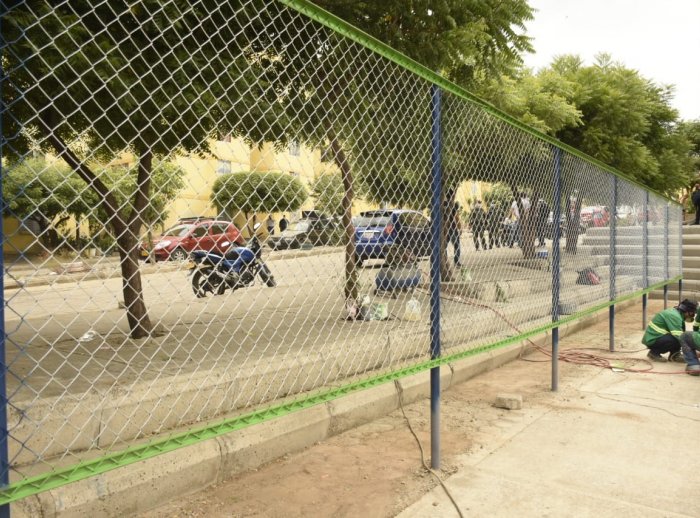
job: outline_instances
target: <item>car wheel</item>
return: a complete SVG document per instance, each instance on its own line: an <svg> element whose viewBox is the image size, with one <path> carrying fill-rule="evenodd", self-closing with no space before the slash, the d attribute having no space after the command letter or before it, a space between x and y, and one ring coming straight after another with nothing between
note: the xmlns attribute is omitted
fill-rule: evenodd
<svg viewBox="0 0 700 518"><path fill-rule="evenodd" d="M187 259L188 255L186 251L180 248L176 248L170 255L170 259L173 261L183 261Z"/></svg>

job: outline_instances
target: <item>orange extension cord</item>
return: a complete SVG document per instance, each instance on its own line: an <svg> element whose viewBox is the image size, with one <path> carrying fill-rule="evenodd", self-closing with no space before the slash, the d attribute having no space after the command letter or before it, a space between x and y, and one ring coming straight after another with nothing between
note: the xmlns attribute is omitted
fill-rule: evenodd
<svg viewBox="0 0 700 518"><path fill-rule="evenodd" d="M646 359L634 358L607 357L585 352L583 350L599 350L603 351L603 349L586 348L575 348L559 352L558 359L568 363L583 365L589 365L612 370L617 369L627 372L666 375L687 374L685 370L677 371L665 372L653 371L654 366L652 362ZM523 332L500 311L484 303L477 302L472 299L459 297L459 299L446 295L441 295L441 297L452 301L486 309L491 311L498 316L518 333ZM522 351L519 358L523 361L534 362L547 362L551 361L552 355L550 351L536 344L529 339L525 339L534 349L550 358L550 360L536 360L523 358ZM645 368L636 368L625 366L621 366L616 362L626 362L643 363L647 365ZM623 354L629 354L639 352L646 349L641 349L633 351L627 351ZM615 364L611 363L613 360Z"/></svg>

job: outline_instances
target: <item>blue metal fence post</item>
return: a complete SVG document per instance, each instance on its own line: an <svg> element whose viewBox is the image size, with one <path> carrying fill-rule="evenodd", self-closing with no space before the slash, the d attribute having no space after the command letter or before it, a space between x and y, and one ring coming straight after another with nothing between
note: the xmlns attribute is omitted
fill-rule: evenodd
<svg viewBox="0 0 700 518"><path fill-rule="evenodd" d="M441 237L442 226L441 209L442 176L441 165L441 91L437 85L431 85L432 110L431 139L431 188L432 192L431 209L431 228L432 232L430 274L431 284L430 292L431 300L430 327L431 344L430 349L431 359L439 358L441 354L440 337L440 279ZM431 469L440 469L440 366L431 368L430 375L431 399Z"/></svg>
<svg viewBox="0 0 700 518"><path fill-rule="evenodd" d="M616 273L616 256L617 234L617 210L618 188L618 180L617 176L613 176L612 195L611 205L612 211L612 217L610 220L610 267L609 271L610 301L616 300L616 285L615 281ZM615 305L614 303L609 306L609 351L615 351L615 338L614 334L615 326Z"/></svg>
<svg viewBox="0 0 700 518"><path fill-rule="evenodd" d="M668 281L669 277L669 259L668 255L669 251L669 207L667 202L664 211L664 281ZM668 308L668 284L664 284L664 309Z"/></svg>
<svg viewBox="0 0 700 518"><path fill-rule="evenodd" d="M554 153L554 189L553 212L553 232L552 255L552 322L559 322L560 272L560 245L561 229L560 225L561 213L561 151L558 147L553 147ZM558 363L559 341L559 328L556 326L552 328L552 357L551 390L558 391Z"/></svg>
<svg viewBox="0 0 700 518"><path fill-rule="evenodd" d="M8 428L7 417L7 404L6 375L7 371L6 354L6 341L4 313L5 300L4 283L4 275L0 275L0 290L3 296L3 302L0 306L0 488L7 486L9 482ZM2 201L2 186L5 172L2 166L3 153L5 145L3 123L5 107L4 103L0 103L0 209L4 214L4 205ZM2 56L6 44L0 35L0 96L1 100L5 79ZM10 518L10 504L0 505L0 518ZM4 274L4 254L0 252L0 268ZM0 243L4 243L3 228L0 224ZM0 13L0 34L2 36L2 14Z"/></svg>
<svg viewBox="0 0 700 518"><path fill-rule="evenodd" d="M642 246L642 267L643 287L645 290L649 287L648 276L648 217L649 191L644 192L643 212L642 237L643 241ZM645 291L642 297L642 314L643 324L642 329L645 330L647 325L647 312L648 296L647 292Z"/></svg>

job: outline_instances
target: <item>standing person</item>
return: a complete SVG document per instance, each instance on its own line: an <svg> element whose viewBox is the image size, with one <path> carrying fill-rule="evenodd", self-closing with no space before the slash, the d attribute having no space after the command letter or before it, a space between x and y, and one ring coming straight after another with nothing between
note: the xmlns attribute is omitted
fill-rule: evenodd
<svg viewBox="0 0 700 518"><path fill-rule="evenodd" d="M512 222L512 231L514 236L511 240L509 246L512 247L513 241L517 241L518 245L522 247L522 231L521 224L525 215L530 209L530 201L525 193L521 192L518 196L520 200L518 204L518 200L514 199L511 205L511 211L510 215ZM520 207L522 207L523 214L521 214Z"/></svg>
<svg viewBox="0 0 700 518"><path fill-rule="evenodd" d="M503 211L500 206L500 205L495 202L491 202L489 206L487 218L488 223L489 249L491 249L495 246L500 248L502 241L502 228L504 217Z"/></svg>
<svg viewBox="0 0 700 518"><path fill-rule="evenodd" d="M669 352L668 361L681 362L687 362L681 352L680 336L685 332L685 321L693 321L698 307L697 302L685 298L678 306L661 311L654 316L648 326L641 341L649 350L647 356L651 361L664 362L668 360L661 355Z"/></svg>
<svg viewBox="0 0 700 518"><path fill-rule="evenodd" d="M540 246L545 246L545 231L548 217L550 212L549 207L545 200L541 196L537 202L535 210L535 225L537 237Z"/></svg>
<svg viewBox="0 0 700 518"><path fill-rule="evenodd" d="M275 221L272 215L273 214L270 214L266 222L266 226L269 237L270 236L274 235L275 227Z"/></svg>
<svg viewBox="0 0 700 518"><path fill-rule="evenodd" d="M695 216L694 225L700 225L700 183L696 183L692 192L691 199L695 209Z"/></svg>
<svg viewBox="0 0 700 518"><path fill-rule="evenodd" d="M486 242L484 234L486 223L486 214L481 204L481 200L476 200L475 204L470 213L469 218L469 224L471 228L476 251L479 251L479 244L486 251Z"/></svg>
<svg viewBox="0 0 700 518"><path fill-rule="evenodd" d="M460 265L461 247L460 243L462 227L460 215L461 208L455 199L455 193L453 189L449 189L446 195L444 211L445 219L445 224L447 228L447 232L448 244L452 244L454 251L454 264L459 267Z"/></svg>
<svg viewBox="0 0 700 518"><path fill-rule="evenodd" d="M283 215L283 216L279 222L279 228L280 232L284 232L288 227L289 226L289 222L286 217L286 215Z"/></svg>

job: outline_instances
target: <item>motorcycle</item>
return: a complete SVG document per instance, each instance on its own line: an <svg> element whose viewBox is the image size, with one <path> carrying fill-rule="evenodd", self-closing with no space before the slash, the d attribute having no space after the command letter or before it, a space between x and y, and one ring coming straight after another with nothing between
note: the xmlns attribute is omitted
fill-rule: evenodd
<svg viewBox="0 0 700 518"><path fill-rule="evenodd" d="M206 297L209 292L218 295L223 294L226 289L236 290L253 284L257 275L269 287L276 287L276 282L272 273L269 268L262 259L262 247L256 235L256 231L261 226L258 222L254 228L254 232L246 246L236 247L229 250L223 255L218 253L201 250L191 251L190 275L192 275L192 287L195 294L198 298Z"/></svg>

